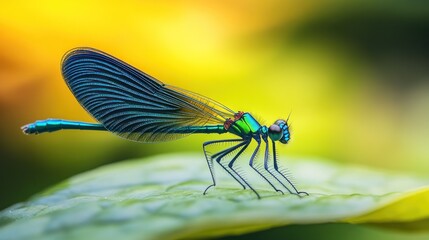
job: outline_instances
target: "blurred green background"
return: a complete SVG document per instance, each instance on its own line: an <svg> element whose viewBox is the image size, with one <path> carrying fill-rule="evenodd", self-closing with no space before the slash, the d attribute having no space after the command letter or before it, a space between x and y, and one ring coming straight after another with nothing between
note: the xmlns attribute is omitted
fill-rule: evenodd
<svg viewBox="0 0 429 240"><path fill-rule="evenodd" d="M88 121L93 121L77 102L61 78L60 61L64 53L73 47L88 46L105 51L167 83L196 92L217 100L235 110L249 111L267 125L291 113L292 141L279 151L293 156L316 156L341 162L358 164L422 175L428 174L429 164L429 1L282 1L278 0L258 1L69 1L21 1L2 2L0 10L0 210L70 176L112 162L170 152L201 151L201 143L213 137L193 136L175 142L145 145L123 140L109 133L68 131L32 136L24 136L19 128L24 124L49 117Z"/></svg>

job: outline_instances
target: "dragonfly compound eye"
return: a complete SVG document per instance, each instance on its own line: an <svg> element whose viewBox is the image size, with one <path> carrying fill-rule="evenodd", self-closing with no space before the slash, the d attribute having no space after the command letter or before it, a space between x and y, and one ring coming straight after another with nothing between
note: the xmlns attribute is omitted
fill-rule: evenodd
<svg viewBox="0 0 429 240"><path fill-rule="evenodd" d="M286 126L286 124L285 120L279 119L277 120L276 120L274 124L280 126L281 129L285 124Z"/></svg>
<svg viewBox="0 0 429 240"><path fill-rule="evenodd" d="M283 132L281 128L278 125L274 124L268 128L268 134L271 140L276 141L280 140L283 136Z"/></svg>

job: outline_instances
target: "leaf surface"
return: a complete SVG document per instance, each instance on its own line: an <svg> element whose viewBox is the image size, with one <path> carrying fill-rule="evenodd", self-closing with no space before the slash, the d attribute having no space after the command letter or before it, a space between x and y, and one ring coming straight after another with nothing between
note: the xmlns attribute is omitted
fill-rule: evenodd
<svg viewBox="0 0 429 240"><path fill-rule="evenodd" d="M201 194L212 181L205 160L199 155L164 155L146 159L126 161L105 166L73 177L33 197L26 202L16 204L0 212L0 239L162 239L197 238L239 234L292 224L306 224L335 222L387 224L406 223L408 228L415 222L421 228L429 228L429 209L426 205L429 201L429 179L382 172L354 166L344 166L315 159L287 159L282 165L287 166L296 178L299 188L308 192L310 196L302 197L288 194L282 195L273 191L254 175L247 176L262 195L262 199L258 199L250 190L243 190L217 168L218 186L209 190L207 195Z"/></svg>

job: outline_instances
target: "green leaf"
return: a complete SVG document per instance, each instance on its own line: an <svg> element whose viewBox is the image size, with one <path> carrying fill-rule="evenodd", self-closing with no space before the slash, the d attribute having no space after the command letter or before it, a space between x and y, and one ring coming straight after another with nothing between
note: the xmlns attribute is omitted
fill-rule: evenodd
<svg viewBox="0 0 429 240"><path fill-rule="evenodd" d="M419 229L429 227L429 209L427 205L429 197L428 179L375 171L353 166L342 166L321 160L288 159L281 164L288 167L295 177L300 189L309 192L310 196L302 197L288 194L282 195L272 190L257 176L248 172L247 176L262 195L262 199L257 199L253 192L242 189L217 168L218 187L210 189L206 195L201 194L212 181L205 160L199 155L165 155L148 159L127 161L106 166L73 177L33 197L27 202L17 204L0 212L0 239L160 239L197 238L239 234L292 224L303 224L337 222L392 224L406 222L407 229L415 222Z"/></svg>

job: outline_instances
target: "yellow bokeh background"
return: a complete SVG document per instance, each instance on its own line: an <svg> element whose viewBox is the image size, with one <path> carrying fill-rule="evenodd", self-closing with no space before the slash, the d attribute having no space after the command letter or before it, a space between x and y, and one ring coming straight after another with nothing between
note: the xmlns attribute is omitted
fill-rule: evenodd
<svg viewBox="0 0 429 240"><path fill-rule="evenodd" d="M39 119L52 118L93 121L71 94L61 77L60 62L64 53L73 48L83 46L94 47L117 57L166 83L196 92L214 99L233 109L251 112L264 124L270 124L279 118L285 118L291 113L292 142L279 150L286 155L311 157L401 171L424 175L429 168L429 96L428 71L415 67L427 60L428 49L423 47L415 53L415 48L427 35L427 15L417 6L392 5L388 7L368 1L346 4L339 1L268 1L18 1L2 2L0 10L0 77L1 143L2 207L23 199L49 185L74 174L110 162L169 152L190 151L201 151L201 144L212 136L193 136L174 142L155 144L140 144L126 141L107 133L97 132L65 131L37 136L24 136L19 129L22 125ZM372 22L367 20L368 14L378 16L386 26L398 31L398 42L383 33L383 28L372 30ZM368 41L377 50L365 52L363 47ZM408 57L417 64L410 64L403 56ZM397 70L402 69L403 76L398 77ZM414 24L421 28L409 29ZM376 25L381 22L374 17ZM334 25L333 31L326 27Z"/></svg>

